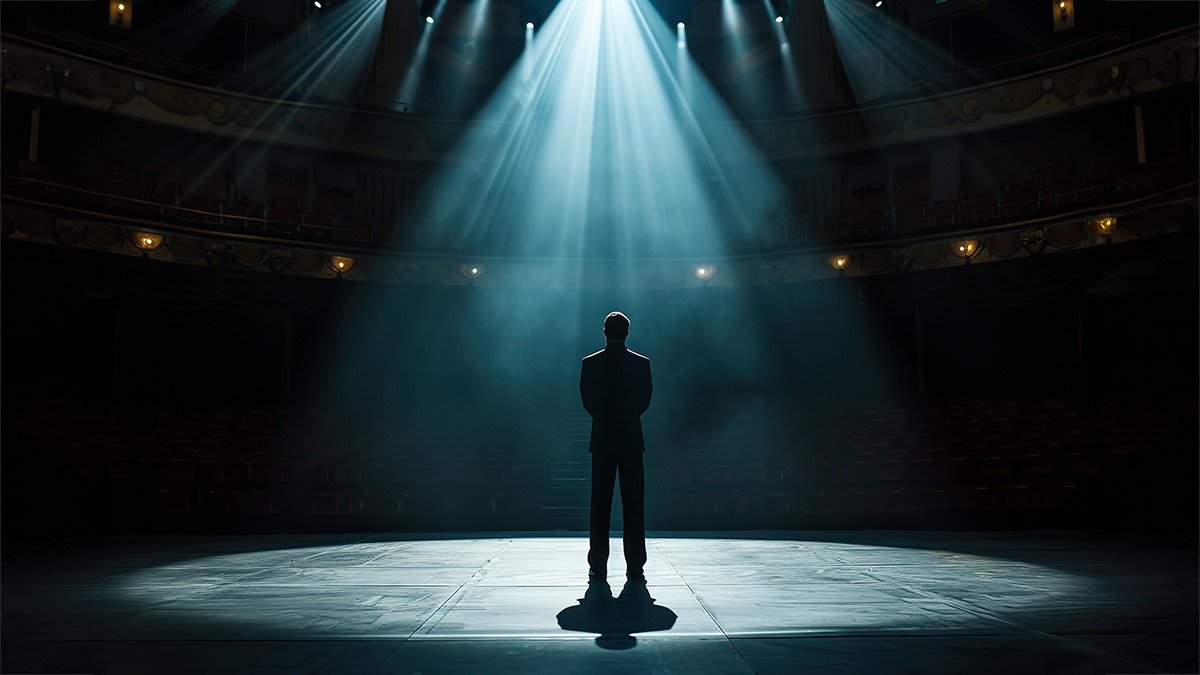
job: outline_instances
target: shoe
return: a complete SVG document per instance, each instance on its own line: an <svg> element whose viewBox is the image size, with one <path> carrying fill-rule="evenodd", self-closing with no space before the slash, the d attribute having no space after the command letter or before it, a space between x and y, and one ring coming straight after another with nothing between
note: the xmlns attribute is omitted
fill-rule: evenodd
<svg viewBox="0 0 1200 675"><path fill-rule="evenodd" d="M607 575L606 570L604 569L589 568L588 575L589 579L605 579Z"/></svg>
<svg viewBox="0 0 1200 675"><path fill-rule="evenodd" d="M645 576L643 571L639 569L640 570L629 570L626 575L628 579L633 580L645 581Z"/></svg>

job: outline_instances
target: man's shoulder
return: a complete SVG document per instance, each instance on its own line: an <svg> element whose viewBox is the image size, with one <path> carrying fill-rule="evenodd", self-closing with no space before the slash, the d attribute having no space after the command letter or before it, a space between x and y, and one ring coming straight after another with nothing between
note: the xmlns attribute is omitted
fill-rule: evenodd
<svg viewBox="0 0 1200 675"><path fill-rule="evenodd" d="M602 349L586 356L582 359L583 361L594 360L598 358L606 352Z"/></svg>
<svg viewBox="0 0 1200 675"><path fill-rule="evenodd" d="M632 357L638 360L648 362L650 361L649 357L643 355L639 353L635 352L631 350L628 350L628 354Z"/></svg>

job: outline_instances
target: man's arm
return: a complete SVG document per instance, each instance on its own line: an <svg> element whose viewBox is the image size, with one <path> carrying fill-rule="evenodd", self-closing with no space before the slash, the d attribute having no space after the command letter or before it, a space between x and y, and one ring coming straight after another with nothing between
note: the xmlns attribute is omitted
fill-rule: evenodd
<svg viewBox="0 0 1200 675"><path fill-rule="evenodd" d="M580 389L582 403L584 408L591 416L595 417L598 403L596 399L594 380L589 367L588 362L585 358L581 364Z"/></svg>
<svg viewBox="0 0 1200 675"><path fill-rule="evenodd" d="M652 380L650 366L650 361L646 358L642 372L642 381L640 389L640 396L637 407L637 413L639 416L647 410L651 402L652 390Z"/></svg>

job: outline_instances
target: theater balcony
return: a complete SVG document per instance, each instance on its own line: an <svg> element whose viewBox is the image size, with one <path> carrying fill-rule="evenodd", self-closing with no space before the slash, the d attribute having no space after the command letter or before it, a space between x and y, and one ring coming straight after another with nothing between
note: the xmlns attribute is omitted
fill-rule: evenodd
<svg viewBox="0 0 1200 675"><path fill-rule="evenodd" d="M4 175L5 231L9 236L179 262L208 263L215 256L237 260L248 269L294 274L463 284L462 264L484 259L512 274L488 274L486 284L535 274L541 254L482 240L466 248L454 243L455 223L437 219L437 206L422 202L423 188L469 130L501 121L398 112L359 104L263 97L244 87L199 76L193 66L154 57L135 69L126 48L94 41L71 46L61 32L32 26L3 38L6 102ZM728 247L701 254L705 260L722 259L722 272L705 283L740 285L815 278L830 274L863 275L981 262L1122 241L1177 229L1195 209L1197 41L1194 26L1152 33L1094 36L1066 46L913 85L863 104L807 107L744 117L745 131L781 178L781 187L752 219L755 228L731 236ZM640 275L650 287L696 283L688 275ZM702 261L696 254L658 250L650 258L676 258L682 269ZM162 237L152 250L136 245L142 232ZM330 267L331 255L353 259L353 269ZM952 255L961 241L976 242L970 256ZM1095 223L1108 217L1117 225L1110 231L1096 230ZM831 269L826 260L845 255L846 267ZM591 258L611 258L611 252L598 247ZM172 162L155 151L170 146Z"/></svg>

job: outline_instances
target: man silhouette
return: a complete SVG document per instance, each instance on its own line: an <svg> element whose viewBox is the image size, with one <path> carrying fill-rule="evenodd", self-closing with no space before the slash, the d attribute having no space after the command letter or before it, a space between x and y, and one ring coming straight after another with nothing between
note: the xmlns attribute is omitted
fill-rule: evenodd
<svg viewBox="0 0 1200 675"><path fill-rule="evenodd" d="M593 419L589 449L592 456L592 480L590 512L589 578L606 578L609 552L609 528L615 480L619 471L621 499L624 513L623 539L628 578L642 580L646 554L644 527L644 477L643 454L645 449L640 417L649 407L652 390L650 359L625 348L630 325L629 319L619 311L608 313L604 321L605 348L582 359L580 388L583 405Z"/></svg>

